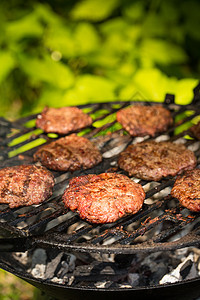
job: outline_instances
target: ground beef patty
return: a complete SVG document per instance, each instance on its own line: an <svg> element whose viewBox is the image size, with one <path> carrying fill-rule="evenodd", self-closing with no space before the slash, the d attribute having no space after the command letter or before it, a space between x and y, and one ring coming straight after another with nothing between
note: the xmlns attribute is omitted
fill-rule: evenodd
<svg viewBox="0 0 200 300"><path fill-rule="evenodd" d="M118 163L119 167L123 169L128 172L129 176L134 176L146 180L153 180L157 181L166 176L171 175L173 176L181 172L186 169L193 169L196 165L196 158L193 152L189 150L182 144L177 144L170 142L162 142L148 141L128 146L125 151L121 152L119 156Z"/></svg>
<svg viewBox="0 0 200 300"><path fill-rule="evenodd" d="M41 147L34 155L34 160L39 161L45 166L50 169L61 171L74 171L82 168L86 169L90 168L102 161L102 155L93 143L89 140L83 137L80 137L74 134L61 138L47 145Z"/></svg>
<svg viewBox="0 0 200 300"><path fill-rule="evenodd" d="M190 128L190 132L191 132L193 136L199 140L200 140L200 121L195 125L194 125Z"/></svg>
<svg viewBox="0 0 200 300"><path fill-rule="evenodd" d="M46 132L52 132L60 134L66 134L72 131L75 131L79 129L83 128L92 124L92 119L89 115L85 114L82 110L76 107L51 108L45 107L42 113L37 116L36 123L36 127L40 128Z"/></svg>
<svg viewBox="0 0 200 300"><path fill-rule="evenodd" d="M63 200L65 206L73 211L77 211L82 219L85 219L92 223L108 223L113 222L127 214L134 214L140 210L143 204L145 196L144 190L140 184L136 183L124 175L113 173L101 173L103 174L96 175L92 174L73 178L70 182L68 188L64 191Z"/></svg>
<svg viewBox="0 0 200 300"><path fill-rule="evenodd" d="M189 210L199 212L200 210L200 169L192 169L194 170L185 171L184 174L178 176L176 180L172 189L171 194L174 197L178 199L181 205L188 208Z"/></svg>
<svg viewBox="0 0 200 300"><path fill-rule="evenodd" d="M162 132L166 130L173 122L173 120L171 116L170 111L164 108L160 105L148 106L136 105L132 105L127 108L119 110L117 113L117 120L130 135L135 136L143 136L147 135L154 136L158 132Z"/></svg>
<svg viewBox="0 0 200 300"><path fill-rule="evenodd" d="M26 206L34 204L38 204L45 200L52 195L52 189L54 185L54 178L50 171L43 167L38 167L34 165L22 165L20 166L7 167L0 170L0 203L7 203L12 208L22 206Z"/></svg>

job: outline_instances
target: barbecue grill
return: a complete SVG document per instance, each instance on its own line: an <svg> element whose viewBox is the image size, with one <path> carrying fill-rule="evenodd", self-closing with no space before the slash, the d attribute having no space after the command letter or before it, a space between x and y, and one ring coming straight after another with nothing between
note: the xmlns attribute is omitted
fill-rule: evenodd
<svg viewBox="0 0 200 300"><path fill-rule="evenodd" d="M77 299L84 296L89 299L93 297L110 297L111 294L118 293L124 297L136 296L143 292L149 295L160 296L164 289L165 296L173 290L175 296L178 291L187 291L188 287L194 287L190 293L197 297L200 293L199 284L200 277L189 280L182 280L173 284L148 286L142 285L133 288L127 287L119 288L114 284L108 287L98 288L93 284L100 279L112 280L118 278L119 274L108 273L101 274L101 264L119 266L116 258L124 255L129 258L140 253L146 254L171 251L188 247L198 247L200 243L200 218L198 213L191 212L179 205L178 201L170 196L170 192L176 177L167 177L158 182L133 179L143 185L146 192L146 197L143 208L135 215L129 215L111 224L91 224L80 219L76 213L66 210L61 200L63 192L71 177L94 173L99 174L105 172L116 172L128 175L117 167L118 154L130 144L144 140L153 139L158 141L165 140L182 143L194 152L198 159L200 152L200 142L193 137L189 129L198 119L200 115L200 83L194 90L194 96L190 105L179 105L175 104L173 95L166 94L165 102L159 103L171 111L175 124L165 132L154 137L133 138L126 132L116 120L116 113L119 109L124 108L137 101L121 101L91 104L78 106L93 117L93 124L87 128L77 131L77 135L82 135L94 141L103 155L103 161L92 169L75 171L74 173L53 171L56 182L52 196L46 201L39 205L11 209L6 205L0 204L0 267L20 277L50 294L62 299L65 292L70 299ZM104 263L100 262L96 268L92 267L87 274L80 274L76 277L75 273L70 273L69 277L73 275L73 283L55 283L43 278L38 279L22 268L21 264L15 259L13 253L20 252L32 252L37 248L81 255L88 254L92 257L107 255L105 257L115 256L115 262L111 264L108 260ZM1 145L0 168L16 165L27 164L34 164L33 155L40 145L51 142L61 136L54 134L46 134L35 127L36 114L11 122L0 118L0 139ZM141 105L154 105L156 102L146 101L139 101Z"/></svg>

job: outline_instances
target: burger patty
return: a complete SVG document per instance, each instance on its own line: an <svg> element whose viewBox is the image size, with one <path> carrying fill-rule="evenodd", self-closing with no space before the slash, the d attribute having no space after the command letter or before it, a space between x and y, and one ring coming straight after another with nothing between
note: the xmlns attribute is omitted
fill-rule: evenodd
<svg viewBox="0 0 200 300"><path fill-rule="evenodd" d="M36 125L39 129L40 128L46 132L51 132L61 134L66 134L72 131L75 131L79 129L83 128L92 124L92 119L89 115L85 114L82 110L76 107L51 108L45 107L41 114L38 115L36 121Z"/></svg>
<svg viewBox="0 0 200 300"><path fill-rule="evenodd" d="M159 105L149 106L136 105L132 105L127 108L119 110L117 113L117 120L123 127L131 136L143 136L147 135L154 136L156 133L165 131L173 122L170 111L166 109Z"/></svg>
<svg viewBox="0 0 200 300"><path fill-rule="evenodd" d="M12 208L22 206L26 206L34 204L38 204L47 199L52 195L52 191L54 184L54 178L50 171L43 167L38 167L34 165L23 165L19 166L7 167L0 170L0 203L4 203L8 204Z"/></svg>
<svg viewBox="0 0 200 300"><path fill-rule="evenodd" d="M200 169L192 169L194 170L185 171L184 174L178 176L175 182L171 192L171 195L179 200L180 204L185 207L192 211L199 212L200 210Z"/></svg>
<svg viewBox="0 0 200 300"><path fill-rule="evenodd" d="M73 178L70 182L68 187L65 191L62 199L64 203L65 207L78 212L81 218L93 223L107 223L114 222L120 218L127 214L134 214L140 210L143 204L145 197L145 192L140 184L136 183L126 176L124 175L113 173L103 173L98 175L92 174Z"/></svg>
<svg viewBox="0 0 200 300"><path fill-rule="evenodd" d="M80 137L74 134L61 138L47 145L41 147L34 155L34 161L40 161L42 165L46 166L48 168L53 170L64 171L74 171L81 168L86 169L90 168L102 161L102 155L93 143L89 140L83 137Z"/></svg>
<svg viewBox="0 0 200 300"><path fill-rule="evenodd" d="M195 125L194 125L190 128L190 132L191 132L193 136L199 140L200 140L200 121Z"/></svg>
<svg viewBox="0 0 200 300"><path fill-rule="evenodd" d="M153 180L157 181L164 177L170 175L174 176L178 174L187 169L193 169L196 165L197 161L195 156L193 152L189 150L182 144L177 144L170 142L162 142L148 141L128 146L124 151L119 154L118 164L120 168L128 172L129 176L134 176L146 180Z"/></svg>

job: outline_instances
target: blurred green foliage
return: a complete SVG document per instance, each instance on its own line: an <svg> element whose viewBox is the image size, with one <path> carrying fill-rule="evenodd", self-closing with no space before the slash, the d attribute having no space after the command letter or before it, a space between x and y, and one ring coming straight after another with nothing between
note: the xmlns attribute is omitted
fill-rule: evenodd
<svg viewBox="0 0 200 300"><path fill-rule="evenodd" d="M46 105L54 106L75 105L86 103L122 99L146 99L156 101L163 100L166 93L175 93L177 103L189 103L192 98L192 90L198 81L200 70L200 31L199 20L200 2L196 0L186 1L170 0L166 1L158 0L108 0L93 0L65 1L57 0L44 1L0 0L0 101L1 107L0 114L10 118L15 118L21 115L39 111Z"/></svg>

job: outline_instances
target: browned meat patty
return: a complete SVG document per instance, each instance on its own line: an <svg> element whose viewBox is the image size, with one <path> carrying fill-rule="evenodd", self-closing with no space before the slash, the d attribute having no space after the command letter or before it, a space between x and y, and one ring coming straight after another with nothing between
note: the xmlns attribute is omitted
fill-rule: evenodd
<svg viewBox="0 0 200 300"><path fill-rule="evenodd" d="M185 171L184 174L178 176L175 182L171 192L171 195L179 200L180 204L185 207L192 211L199 212L200 210L200 169L192 169L194 170Z"/></svg>
<svg viewBox="0 0 200 300"><path fill-rule="evenodd" d="M141 185L133 181L124 175L113 173L101 173L103 174L96 175L92 174L73 178L70 182L68 188L64 191L63 200L65 206L73 211L77 211L82 219L85 219L92 223L109 223L117 220L127 214L134 214L140 210L143 204L145 197L145 193Z"/></svg>
<svg viewBox="0 0 200 300"><path fill-rule="evenodd" d="M45 166L50 169L61 171L74 171L82 168L86 169L90 168L102 161L102 155L93 143L89 140L83 137L80 137L74 134L61 138L47 145L41 147L34 155L34 160L39 161Z"/></svg>
<svg viewBox="0 0 200 300"><path fill-rule="evenodd" d="M72 131L76 131L77 130L88 126L92 124L92 119L89 115L85 114L82 110L76 107L51 108L45 107L42 113L38 115L37 119L36 120L36 125L39 129L40 128L46 132L51 132L61 134L66 134Z"/></svg>
<svg viewBox="0 0 200 300"><path fill-rule="evenodd" d="M118 164L120 168L128 172L129 176L134 176L146 180L153 180L157 181L166 176L171 175L173 176L181 172L186 169L193 169L196 165L196 158L193 152L187 149L184 145L180 144L176 144L171 142L162 142L148 141L128 146L124 151L119 154Z"/></svg>
<svg viewBox="0 0 200 300"><path fill-rule="evenodd" d="M200 121L195 125L193 125L190 129L191 132L193 136L197 138L199 141L200 139Z"/></svg>
<svg viewBox="0 0 200 300"><path fill-rule="evenodd" d="M123 127L126 131L130 133L131 136L143 136L147 135L154 136L156 133L165 131L173 122L173 120L171 116L170 111L164 108L160 105L148 106L136 105L132 105L127 108L119 110L117 113L117 120Z"/></svg>
<svg viewBox="0 0 200 300"><path fill-rule="evenodd" d="M38 167L34 165L23 165L19 166L7 167L0 170L0 203L4 203L8 204L12 208L22 206L26 206L34 204L38 204L47 199L52 195L52 191L54 184L54 178L50 171L43 167Z"/></svg>

